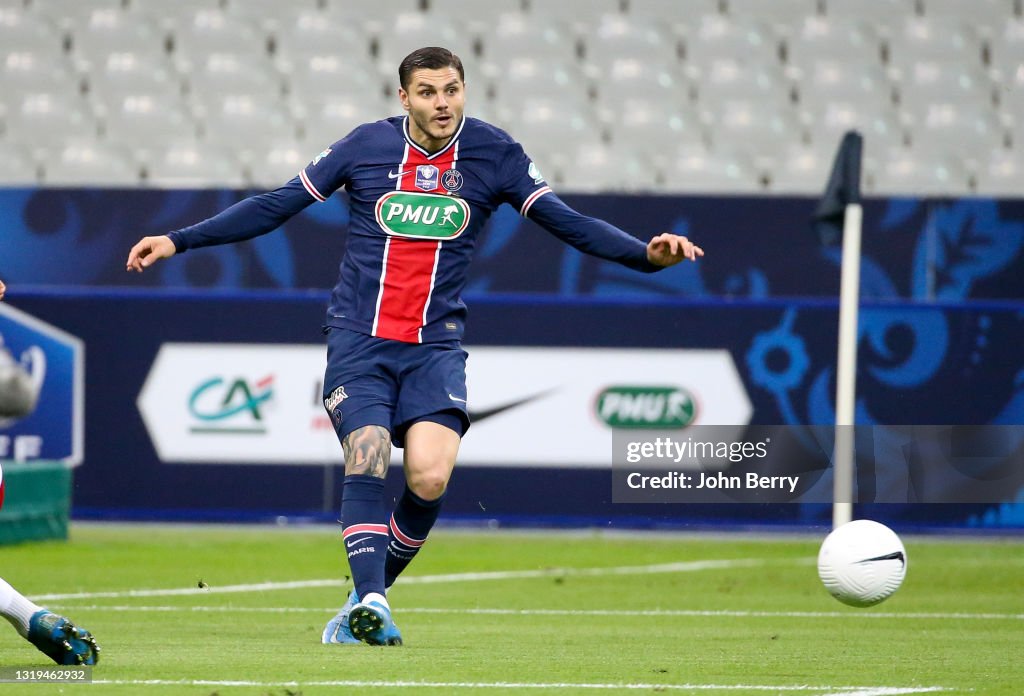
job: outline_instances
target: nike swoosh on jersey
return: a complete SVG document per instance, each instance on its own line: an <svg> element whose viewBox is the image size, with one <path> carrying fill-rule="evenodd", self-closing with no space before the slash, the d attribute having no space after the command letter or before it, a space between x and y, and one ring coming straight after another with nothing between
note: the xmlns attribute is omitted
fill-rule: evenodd
<svg viewBox="0 0 1024 696"><path fill-rule="evenodd" d="M405 171L400 170L399 172L388 171L388 179L396 179L401 177L407 174L412 172L414 170L403 170Z"/></svg>

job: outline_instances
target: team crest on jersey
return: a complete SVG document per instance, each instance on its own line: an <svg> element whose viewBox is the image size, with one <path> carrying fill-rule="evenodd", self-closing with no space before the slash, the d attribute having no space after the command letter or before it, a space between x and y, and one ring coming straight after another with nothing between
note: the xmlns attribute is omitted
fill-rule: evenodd
<svg viewBox="0 0 1024 696"><path fill-rule="evenodd" d="M416 173L415 186L425 191L432 191L437 188L439 171L435 165L419 165L416 169Z"/></svg>
<svg viewBox="0 0 1024 696"><path fill-rule="evenodd" d="M327 156L332 152L331 148L327 148L319 154L313 159L312 164L315 167L319 162L321 160Z"/></svg>
<svg viewBox="0 0 1024 696"><path fill-rule="evenodd" d="M457 169L450 169L441 174L441 184L446 191L453 192L457 192L463 187L463 176Z"/></svg>
<svg viewBox="0 0 1024 696"><path fill-rule="evenodd" d="M461 235L470 222L470 209L467 203L461 198L438 194L400 191L391 191L379 198L375 207L375 217L380 227L389 235L419 239L442 240L455 238Z"/></svg>

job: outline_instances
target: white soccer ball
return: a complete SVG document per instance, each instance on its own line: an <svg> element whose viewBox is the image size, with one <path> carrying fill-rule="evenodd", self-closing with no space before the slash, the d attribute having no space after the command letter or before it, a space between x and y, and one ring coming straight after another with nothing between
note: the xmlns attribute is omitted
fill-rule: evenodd
<svg viewBox="0 0 1024 696"><path fill-rule="evenodd" d="M818 555L818 571L820 579L826 588L836 599L850 606L865 607L877 604L889 597L900 587L906 574L907 558L904 547L899 537L885 525L869 520L856 520L840 526L831 532L823 542Z"/></svg>

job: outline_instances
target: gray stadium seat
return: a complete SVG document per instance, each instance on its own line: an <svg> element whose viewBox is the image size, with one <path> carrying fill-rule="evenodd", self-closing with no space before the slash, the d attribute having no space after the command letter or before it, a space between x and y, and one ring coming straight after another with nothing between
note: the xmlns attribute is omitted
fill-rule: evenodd
<svg viewBox="0 0 1024 696"><path fill-rule="evenodd" d="M221 9L221 0L175 0L171 3L165 0L128 0L128 11L132 17L142 17L168 31L173 31L190 23L197 12L214 11Z"/></svg>
<svg viewBox="0 0 1024 696"><path fill-rule="evenodd" d="M873 70L882 65L881 43L876 33L870 28L843 18L821 17L808 17L802 24L799 32L789 39L786 46L787 61L790 65L800 69L807 70L820 60L840 61L855 69L862 66Z"/></svg>
<svg viewBox="0 0 1024 696"><path fill-rule="evenodd" d="M870 0L870 8L866 8L863 0L824 0L825 17L842 20L871 27L872 31L876 32L884 37L888 37L890 33L899 27L909 18L916 15L916 0Z"/></svg>
<svg viewBox="0 0 1024 696"><path fill-rule="evenodd" d="M1019 151L1015 151L1004 148L998 148L987 153L987 157L981 159L975 173L975 192L981 195L1002 196L1019 198L1024 190L1024 167Z"/></svg>
<svg viewBox="0 0 1024 696"><path fill-rule="evenodd" d="M778 65L780 61L780 45L777 38L769 28L755 22L718 15L705 15L699 18L699 23L688 36L685 45L685 54L687 70L696 75L704 74L709 64L722 60L728 60L765 67Z"/></svg>
<svg viewBox="0 0 1024 696"><path fill-rule="evenodd" d="M192 15L190 19L178 28L173 37L173 59L178 69L183 73L192 72L202 61L204 56L211 52L233 53L245 56L251 56L253 60L265 59L269 55L266 37L253 26L218 10L203 10Z"/></svg>
<svg viewBox="0 0 1024 696"><path fill-rule="evenodd" d="M802 111L801 116L812 144L816 147L835 148L846 131L859 130L865 138L865 149L875 151L896 149L905 145L906 137L902 126L894 110L873 108L856 101L833 101Z"/></svg>
<svg viewBox="0 0 1024 696"><path fill-rule="evenodd" d="M199 143L193 139L163 141L146 165L147 176L146 181L149 186L160 188L191 188L222 187L241 188L246 184L242 167L230 150L206 143Z"/></svg>
<svg viewBox="0 0 1024 696"><path fill-rule="evenodd" d="M607 109L600 112L601 121L613 145L622 152L630 152L643 161L663 164L674 149L684 145L703 145L706 141L705 127L697 113L689 108L654 100L630 99L618 109Z"/></svg>
<svg viewBox="0 0 1024 696"><path fill-rule="evenodd" d="M755 98L725 100L710 107L702 107L701 113L712 147L729 149L745 153L761 171L767 170L784 149L803 142L803 133L795 114L788 106L774 109Z"/></svg>
<svg viewBox="0 0 1024 696"><path fill-rule="evenodd" d="M763 101L768 108L778 109L792 104L791 86L780 68L774 64L749 64L737 59L722 59L707 64L703 72L691 74L691 80L697 82L696 95L698 103L704 108L714 108L722 102L737 99L757 99Z"/></svg>
<svg viewBox="0 0 1024 696"><path fill-rule="evenodd" d="M51 186L87 186L136 187L140 180L140 167L133 159L129 150L107 146L92 139L70 142L55 151L48 152L42 163L43 172L42 177L45 184Z"/></svg>
<svg viewBox="0 0 1024 696"><path fill-rule="evenodd" d="M734 18L743 18L756 21L770 26L777 35L787 37L795 33L807 17L818 15L818 0L772 0L768 2L761 0L726 0L727 13Z"/></svg>
<svg viewBox="0 0 1024 696"><path fill-rule="evenodd" d="M676 152L671 161L662 174L662 190L667 192L716 194L749 193L761 187L760 177L747 156L726 150L713 151L700 147L686 147Z"/></svg>
<svg viewBox="0 0 1024 696"><path fill-rule="evenodd" d="M698 18L705 15L714 15L720 12L720 0L687 0L685 7L685 12L681 12L679 0L627 0L627 13L629 17L637 18L656 23L663 27L671 36L682 37L688 34L693 28L693 18Z"/></svg>
<svg viewBox="0 0 1024 696"><path fill-rule="evenodd" d="M85 3L81 0L32 0L30 4L31 11L38 16L45 19L63 31L74 31L88 24L91 15L95 12L115 11L119 13L123 11L123 0L89 0Z"/></svg>
<svg viewBox="0 0 1024 696"><path fill-rule="evenodd" d="M371 67L369 40L358 27L338 22L336 18L318 11L303 11L281 25L275 33L274 63L286 74L312 58L333 59L360 66Z"/></svg>
<svg viewBox="0 0 1024 696"><path fill-rule="evenodd" d="M622 108L624 104L635 99L658 100L669 106L682 107L688 104L691 99L689 83L684 82L682 74L676 70L674 65L652 63L631 58L620 58L611 62L600 78L595 80L596 100L599 108Z"/></svg>
<svg viewBox="0 0 1024 696"><path fill-rule="evenodd" d="M919 111L931 102L940 101L960 102L966 105L981 105L991 109L993 103L994 87L990 78L980 67L946 63L942 61L928 60L920 60L906 66L901 73L901 79L897 86L900 101L908 110Z"/></svg>
<svg viewBox="0 0 1024 696"><path fill-rule="evenodd" d="M39 170L37 165L27 148L19 143L0 140L0 186L22 186L34 184L38 181Z"/></svg>
<svg viewBox="0 0 1024 696"><path fill-rule="evenodd" d="M823 59L815 62L806 70L794 68L789 74L797 88L798 100L802 108L819 109L831 101L856 102L866 107L880 110L893 107L894 100L893 86L886 73L880 66L857 66L844 61L831 59Z"/></svg>
<svg viewBox="0 0 1024 696"><path fill-rule="evenodd" d="M326 94L322 99L307 103L305 113L301 115L299 122L304 141L309 147L313 154L346 135L356 126L402 113L398 100L373 100L341 94Z"/></svg>
<svg viewBox="0 0 1024 696"><path fill-rule="evenodd" d="M588 111L573 107L557 99L529 98L511 107L504 107L498 116L501 122L513 124L513 134L542 169L563 168L570 160L571 152L566 150L566 144L576 146L582 143L599 143L601 139L600 132Z"/></svg>
<svg viewBox="0 0 1024 696"><path fill-rule="evenodd" d="M585 193L593 193L605 191L620 192L633 192L652 191L658 188L657 169L649 163L640 158L630 149L614 145L596 144L587 144L577 149L576 156L561 173L560 190Z"/></svg>
<svg viewBox="0 0 1024 696"><path fill-rule="evenodd" d="M114 104L123 96L137 94L181 95L181 81L172 70L166 57L151 54L123 53L113 53L105 56L104 63L90 73L88 81L88 95L93 104L102 103Z"/></svg>
<svg viewBox="0 0 1024 696"><path fill-rule="evenodd" d="M109 111L104 116L105 138L111 145L133 147L143 151L151 150L167 139L191 138L195 136L196 129L195 122L186 111L177 95L155 94L127 94L108 104Z"/></svg>
<svg viewBox="0 0 1024 696"><path fill-rule="evenodd" d="M374 36L384 33L387 28L392 27L397 16L408 13L415 13L420 11L420 0L385 0L381 2L358 2L351 0L324 0L325 4L323 11L336 18L339 23L357 27Z"/></svg>
<svg viewBox="0 0 1024 696"><path fill-rule="evenodd" d="M396 15L390 28L378 36L377 51L377 69L384 75L395 75L401 61L412 51L425 46L441 46L449 49L461 56L465 56L464 61L471 61L473 55L472 42L468 36L460 33L451 25L434 23L425 13L413 12Z"/></svg>
<svg viewBox="0 0 1024 696"><path fill-rule="evenodd" d="M475 37L490 36L495 16L504 13L521 13L522 7L520 0L490 0L483 2L476 0L428 0L427 14L431 22L459 25Z"/></svg>
<svg viewBox="0 0 1024 696"><path fill-rule="evenodd" d="M931 195L966 195L970 193L970 178L966 169L955 160L933 153L916 153L910 150L899 149L888 153L870 166L865 161L865 168L869 170L865 180L865 189L869 192L884 195L910 196Z"/></svg>
<svg viewBox="0 0 1024 696"><path fill-rule="evenodd" d="M616 60L629 59L645 62L656 65L671 65L679 60L676 43L665 40L656 28L644 25L621 14L601 16L594 30L582 38L585 65L589 75L594 79L601 79Z"/></svg>
<svg viewBox="0 0 1024 696"><path fill-rule="evenodd" d="M254 187L268 190L279 187L293 178L308 164L319 150L311 149L294 140L283 140L281 141L271 141L259 151L249 164L250 182Z"/></svg>
<svg viewBox="0 0 1024 696"><path fill-rule="evenodd" d="M18 50L37 52L46 52L56 55L63 53L63 35L43 19L25 10L13 8L0 8L0 50L7 52Z"/></svg>
<svg viewBox="0 0 1024 696"><path fill-rule="evenodd" d="M218 99L209 99L201 115L201 131L207 143L243 150L256 150L269 140L296 135L296 128L282 106L279 98L251 95L226 95Z"/></svg>
<svg viewBox="0 0 1024 696"><path fill-rule="evenodd" d="M279 98L282 94L282 80L268 59L226 52L212 52L206 54L196 62L194 69L188 73L186 80L189 89L190 99L196 103L203 104L220 99L227 95L254 95L260 98Z"/></svg>
<svg viewBox="0 0 1024 696"><path fill-rule="evenodd" d="M525 99L536 98L559 99L575 107L583 106L589 103L589 93L583 74L574 66L558 66L545 61L526 56L511 60L505 64L502 79L493 86L496 110L512 108Z"/></svg>
<svg viewBox="0 0 1024 696"><path fill-rule="evenodd" d="M274 32L294 21L296 16L302 13L318 11L318 0L289 0L285 2L278 0L226 0L225 11L239 22L261 27L264 31Z"/></svg>
<svg viewBox="0 0 1024 696"><path fill-rule="evenodd" d="M77 94L38 92L24 92L9 103L6 118L6 137L33 147L44 145L53 146L68 139L97 137L97 123L84 100Z"/></svg>
<svg viewBox="0 0 1024 696"><path fill-rule="evenodd" d="M16 49L9 51L0 48L0 93L7 98L28 91L38 91L55 93L78 94L81 90L81 80L71 69L70 65L62 55L56 56L47 52L39 52L26 49Z"/></svg>
<svg viewBox="0 0 1024 696"><path fill-rule="evenodd" d="M962 0L922 0L922 12L925 17L941 19L956 19L969 22L975 27L987 35L991 35L999 31L1014 14L1014 0L971 0L967 3Z"/></svg>
<svg viewBox="0 0 1024 696"><path fill-rule="evenodd" d="M344 84L347 90L363 95L366 100L377 102L384 100L390 101L396 109L398 105L397 90L397 76L387 85L366 58L353 59L353 56L326 55L306 56L294 62L288 77L290 107L300 112L315 102L323 100L326 92L330 92L338 85Z"/></svg>
<svg viewBox="0 0 1024 696"><path fill-rule="evenodd" d="M576 34L583 34L593 28L596 18L603 15L620 13L621 9L620 0L560 0L556 2L549 0L529 0L527 11L534 21L540 23L553 23Z"/></svg>
<svg viewBox="0 0 1024 696"><path fill-rule="evenodd" d="M971 25L969 21L948 18L934 19L922 17L912 17L895 29L889 43L889 62L896 70L905 70L916 61L929 61L972 68L976 68L982 66L982 43Z"/></svg>
<svg viewBox="0 0 1024 696"><path fill-rule="evenodd" d="M76 67L83 74L103 68L109 55L119 53L127 53L165 57L166 53L164 35L148 22L135 18L131 18L118 9L93 10L83 24L72 29L71 34L71 54Z"/></svg>
<svg viewBox="0 0 1024 696"><path fill-rule="evenodd" d="M1005 132L989 107L952 101L931 103L919 112L909 112L910 145L916 152L933 152L964 161L972 161L998 147L1003 145L1006 138Z"/></svg>
<svg viewBox="0 0 1024 696"><path fill-rule="evenodd" d="M826 148L818 148L806 145L794 145L779 154L767 172L769 191L774 193L798 195L817 195L823 191L830 172L833 153Z"/></svg>

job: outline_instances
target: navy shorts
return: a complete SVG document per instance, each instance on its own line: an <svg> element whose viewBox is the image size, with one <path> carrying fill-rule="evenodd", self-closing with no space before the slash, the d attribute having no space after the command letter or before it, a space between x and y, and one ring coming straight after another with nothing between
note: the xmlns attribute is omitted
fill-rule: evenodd
<svg viewBox="0 0 1024 696"><path fill-rule="evenodd" d="M326 330L328 347L323 400L340 441L356 429L370 424L389 428L395 446L403 447L406 430L417 421L431 421L441 423L462 435L469 427L465 367L467 355L458 341L415 344L380 338L330 326Z"/></svg>

